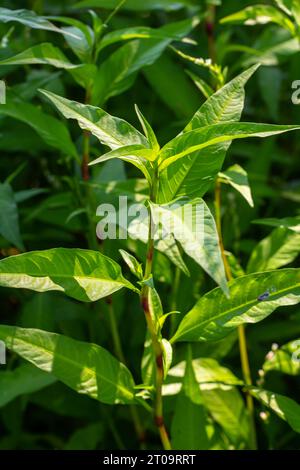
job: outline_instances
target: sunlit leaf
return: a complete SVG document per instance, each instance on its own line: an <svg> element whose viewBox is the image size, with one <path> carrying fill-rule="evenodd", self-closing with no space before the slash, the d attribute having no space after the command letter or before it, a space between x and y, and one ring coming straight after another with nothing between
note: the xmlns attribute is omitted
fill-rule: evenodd
<svg viewBox="0 0 300 470"><path fill-rule="evenodd" d="M0 325L0 337L8 349L16 353L42 370L49 373L68 386L79 393L87 395L104 403L111 404L125 404L134 401L134 381L128 369L113 357L110 353L100 346L75 340L65 336L34 329L25 329L12 326Z"/></svg>
<svg viewBox="0 0 300 470"><path fill-rule="evenodd" d="M300 269L283 269L282 270L251 274L237 278L229 283L230 298L226 298L220 288L216 288L203 296L183 319L171 342L178 341L214 341L225 336L241 324L248 323L256 323L264 319L280 306L294 305L300 302Z"/></svg>
<svg viewBox="0 0 300 470"><path fill-rule="evenodd" d="M56 290L64 292L69 296L82 301L94 301L111 294L124 287L135 290L138 290L122 276L120 267L116 262L96 251L76 249L58 248L47 250L29 252L21 255L11 256L0 261L0 285L5 287L24 288L41 292Z"/></svg>

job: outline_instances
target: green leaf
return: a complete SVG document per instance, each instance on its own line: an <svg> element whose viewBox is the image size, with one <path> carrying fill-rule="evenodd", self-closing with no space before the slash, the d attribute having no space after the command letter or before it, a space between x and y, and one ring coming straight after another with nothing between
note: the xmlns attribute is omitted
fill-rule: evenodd
<svg viewBox="0 0 300 470"><path fill-rule="evenodd" d="M0 407L2 407L19 396L22 395L33 393L55 382L56 378L47 373L43 372L29 364L23 364L12 370L6 370L0 371Z"/></svg>
<svg viewBox="0 0 300 470"><path fill-rule="evenodd" d="M289 57L299 52L299 42L297 38L290 38L290 34L285 30L280 30L275 27L271 27L266 30L256 45L256 49L253 51L253 55L247 54L242 62L242 67L247 67L255 63L259 63L266 66L276 66L289 59Z"/></svg>
<svg viewBox="0 0 300 470"><path fill-rule="evenodd" d="M204 163L201 158L199 159L197 154L188 156L184 160L176 162L161 173L160 178L161 182L159 198L159 202L163 203L182 196L194 197L195 196L202 197L211 185L221 168L230 142L226 142L206 149L207 160ZM244 87L248 80L259 66L255 65L236 77L209 98L200 108L195 114L184 130L186 132L206 126L226 121L239 121L243 110L245 94Z"/></svg>
<svg viewBox="0 0 300 470"><path fill-rule="evenodd" d="M142 264L138 262L136 258L132 255L126 251L122 249L119 249L120 254L132 273L133 274L140 280L142 280L143 276L143 271Z"/></svg>
<svg viewBox="0 0 300 470"><path fill-rule="evenodd" d="M261 91L261 95L266 104L268 108L269 113L273 120L277 121L279 118L279 108L281 92L281 88L283 76L281 70L276 67L261 67L258 73L259 85ZM271 87L268 85L272 82L273 86Z"/></svg>
<svg viewBox="0 0 300 470"><path fill-rule="evenodd" d="M99 67L95 79L92 95L92 103L97 105L103 103L113 96L115 96L123 92L133 83L136 73L142 68L154 63L173 40L175 35L178 39L186 35L198 22L196 18L192 18L175 23L172 23L162 27L157 30L157 34L162 34L162 38L145 39L132 41L120 47L105 60Z"/></svg>
<svg viewBox="0 0 300 470"><path fill-rule="evenodd" d="M249 185L247 173L240 165L236 164L229 167L226 171L218 173L222 182L230 185L240 193L245 199L252 208L254 205L252 197L251 190Z"/></svg>
<svg viewBox="0 0 300 470"><path fill-rule="evenodd" d="M249 437L249 420L244 401L239 391L235 388L226 387L228 389L220 389L206 390L203 394L203 402L205 407L215 422L219 424L232 445L233 445L235 449L247 448Z"/></svg>
<svg viewBox="0 0 300 470"><path fill-rule="evenodd" d="M279 371L282 373L294 376L300 374L300 362L299 358L300 352L300 340L297 339L284 345L277 349L273 349L268 353L264 362L262 368L265 372L274 371Z"/></svg>
<svg viewBox="0 0 300 470"><path fill-rule="evenodd" d="M20 23L28 27L35 29L45 30L63 34L63 31L57 27L44 17L38 15L33 11L27 10L25 9L13 10L5 8L0 8L0 22L6 23L11 21Z"/></svg>
<svg viewBox="0 0 300 470"><path fill-rule="evenodd" d="M205 426L207 418L203 405L203 398L196 379L193 367L191 349L188 347L187 357L184 369L184 376L182 382L182 387L176 401L174 416L172 421L171 434L173 447L177 450L200 450L208 448L208 438Z"/></svg>
<svg viewBox="0 0 300 470"><path fill-rule="evenodd" d="M284 227L295 232L300 233L300 216L296 216L294 217L288 217L280 219L274 218L257 219L252 221L252 223L270 226L275 227Z"/></svg>
<svg viewBox="0 0 300 470"><path fill-rule="evenodd" d="M182 36L178 36L175 31L174 34L166 32L160 28L156 28L156 29L145 26L136 26L113 31L105 35L100 44L98 48L99 51L117 42L126 41L134 39L167 39L180 40Z"/></svg>
<svg viewBox="0 0 300 470"><path fill-rule="evenodd" d="M270 409L282 419L287 422L290 426L295 432L300 433L300 405L293 400L289 398L282 395L265 390L256 388L250 388L249 391L252 395L264 405Z"/></svg>
<svg viewBox="0 0 300 470"><path fill-rule="evenodd" d="M18 209L15 198L14 193L11 187L8 183L3 183L5 184L0 184L0 233L3 237L21 250L24 250L24 246L22 240L19 227L19 222Z"/></svg>
<svg viewBox="0 0 300 470"><path fill-rule="evenodd" d="M170 10L177 10L185 6L192 5L192 1L188 0L145 0L142 2L139 0L128 0L122 5L122 9L134 11L143 11L161 9L169 11ZM100 8L115 9L121 1L119 0L84 0L73 5L78 8Z"/></svg>
<svg viewBox="0 0 300 470"><path fill-rule="evenodd" d="M58 68L69 69L73 69L79 66L78 65L72 64L61 51L60 49L54 46L50 43L42 43L40 44L29 48L14 56L4 59L0 61L0 65L5 65L40 64L51 65Z"/></svg>
<svg viewBox="0 0 300 470"><path fill-rule="evenodd" d="M180 251L175 239L172 235L166 238L162 238L156 233L154 237L154 244L155 250L162 252L166 256L183 272L189 277L189 271L185 263L182 258ZM132 220L129 224L128 229L128 233L131 238L140 240L147 245L149 230L149 218L147 214L145 217L138 217Z"/></svg>
<svg viewBox="0 0 300 470"><path fill-rule="evenodd" d="M110 151L102 155L88 164L91 166L108 161L108 160L119 159L124 161L130 163L138 168L143 174L147 180L150 185L152 180L153 170L150 161L153 160L153 150L138 144L134 145L129 145L120 147Z"/></svg>
<svg viewBox="0 0 300 470"><path fill-rule="evenodd" d="M266 24L272 22L277 24L288 30L292 35L295 34L295 27L293 23L287 16L277 9L271 6L267 5L253 5L226 17L220 20L221 24L229 23L251 25L262 24Z"/></svg>
<svg viewBox="0 0 300 470"><path fill-rule="evenodd" d="M61 121L43 112L37 107L28 103L17 101L19 102L9 102L6 104L0 106L0 115L5 115L23 122L27 124L34 129L47 144L78 160L79 159L78 154L67 128Z"/></svg>
<svg viewBox="0 0 300 470"><path fill-rule="evenodd" d="M277 269L290 263L297 257L300 252L300 233L281 227L277 227L270 235L259 242L254 249L247 266L247 273Z"/></svg>
<svg viewBox="0 0 300 470"><path fill-rule="evenodd" d="M145 135L150 145L151 149L153 149L155 154L159 152L160 148L155 134L151 126L139 109L137 105L135 105L135 110L143 129Z"/></svg>
<svg viewBox="0 0 300 470"><path fill-rule="evenodd" d="M86 105L73 101L67 99L46 90L40 90L57 108L67 119L75 119L81 128L89 131L99 139L101 143L113 149L123 146L136 144L140 145L147 146L147 140L142 134L124 120L112 116L103 110L94 106Z"/></svg>
<svg viewBox="0 0 300 470"><path fill-rule="evenodd" d="M109 295L117 291L123 287L138 291L130 282L123 278L120 266L114 261L98 252L89 250L60 248L56 248L48 250L31 252L6 258L0 261L0 285L5 287L24 288L40 292L44 292L52 290L62 291L67 295L81 301L95 301L101 298Z"/></svg>
<svg viewBox="0 0 300 470"><path fill-rule="evenodd" d="M188 157L192 154L215 144L238 139L242 139L252 137L258 137L262 138L300 129L300 126L294 125L277 125L257 123L235 123L227 122L229 123L216 124L193 130L182 134L176 137L163 147L159 155L161 161L160 166L160 171L166 168L177 160ZM204 157L200 154L197 158L203 159L207 162L207 153Z"/></svg>
<svg viewBox="0 0 300 470"><path fill-rule="evenodd" d="M294 305L300 302L300 269L282 269L282 270L246 275L229 282L230 299L226 297L220 288L216 288L203 296L183 319L171 342L180 341L213 341L223 338L240 324L259 322L268 316L277 308L281 306ZM265 296L260 300L261 295Z"/></svg>
<svg viewBox="0 0 300 470"><path fill-rule="evenodd" d="M193 359L193 369L197 383L198 383L201 392L217 389L226 390L234 386L243 385L243 382L239 379L228 369L220 365L217 360L210 358L201 358L197 359ZM182 380L183 380L185 373L186 361L182 361L169 370L168 377L163 387L163 395L168 396L177 394L180 389Z"/></svg>
<svg viewBox="0 0 300 470"><path fill-rule="evenodd" d="M96 422L98 423L93 423L86 426L75 431L70 437L68 441L64 447L64 450L96 450L99 443L103 440L104 430L103 422Z"/></svg>
<svg viewBox="0 0 300 470"><path fill-rule="evenodd" d="M72 50L82 62L89 62L91 57L93 47L94 39L94 35L92 29L87 25L76 19L68 17L58 16L49 16L46 18L60 22L69 26L62 28L62 32L64 35L66 41Z"/></svg>
<svg viewBox="0 0 300 470"><path fill-rule="evenodd" d="M49 373L78 393L87 395L104 403L111 404L124 404L134 402L134 382L129 370L102 347L95 344L78 341L65 336L36 329L25 329L12 326L0 325L0 339L5 342L7 348L19 355L39 368Z"/></svg>
<svg viewBox="0 0 300 470"><path fill-rule="evenodd" d="M186 72L190 77L192 79L196 86L202 93L207 100L212 94L213 96L214 92L213 88L208 84L200 77L195 74L189 70L186 71Z"/></svg>
<svg viewBox="0 0 300 470"><path fill-rule="evenodd" d="M39 64L50 65L60 69L64 69L70 72L73 77L80 85L84 87L92 81L96 70L94 65L88 64L79 64L79 65L71 63L69 61L59 48L55 47L50 43L43 43L32 47L12 57L0 61L0 65L14 65Z"/></svg>
<svg viewBox="0 0 300 470"><path fill-rule="evenodd" d="M294 0L274 0L278 7L283 10L286 14L291 15L291 11L292 5Z"/></svg>
<svg viewBox="0 0 300 470"><path fill-rule="evenodd" d="M178 241L185 252L205 270L226 293L228 292L225 272L219 244L219 240L216 225L213 217L208 207L203 200L198 197L193 200L188 202L182 200L170 205L161 205L151 204L151 209L154 222L157 226L158 236L160 236L160 231L163 231L162 238L166 240L171 233L177 241Z"/></svg>

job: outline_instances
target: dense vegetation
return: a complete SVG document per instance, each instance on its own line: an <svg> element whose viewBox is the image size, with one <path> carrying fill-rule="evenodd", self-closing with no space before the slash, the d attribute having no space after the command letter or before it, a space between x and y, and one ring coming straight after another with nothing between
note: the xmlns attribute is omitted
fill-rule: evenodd
<svg viewBox="0 0 300 470"><path fill-rule="evenodd" d="M0 11L0 145L1 149L0 218L1 353L0 380L0 449L300 449L300 310L300 210L299 136L300 124L300 4L298 0L276 0L257 5L255 1L187 0L27 0L2 0ZM142 214L132 211L125 228L119 219L108 224L108 212L114 208L118 217L125 197L128 205L139 204ZM185 208L192 215L187 222Z"/></svg>

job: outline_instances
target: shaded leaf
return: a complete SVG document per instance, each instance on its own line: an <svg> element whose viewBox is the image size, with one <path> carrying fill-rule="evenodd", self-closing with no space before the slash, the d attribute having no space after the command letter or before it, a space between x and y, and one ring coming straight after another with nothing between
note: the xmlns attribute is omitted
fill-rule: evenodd
<svg viewBox="0 0 300 470"><path fill-rule="evenodd" d="M2 407L19 396L32 393L42 389L50 385L56 381L56 378L47 373L43 372L29 364L23 364L12 370L4 370L0 372L0 407Z"/></svg>
<svg viewBox="0 0 300 470"><path fill-rule="evenodd" d="M188 348L187 357L185 364L181 390L177 398L175 408L171 431L172 443L176 450L196 450L207 449L209 445L208 438L205 426L207 418L203 404L203 398L196 379L193 367L192 357L190 348Z"/></svg>
<svg viewBox="0 0 300 470"><path fill-rule="evenodd" d="M247 273L277 269L290 263L300 254L300 233L282 227L278 227L267 237L262 240L257 244L252 253L247 268Z"/></svg>
<svg viewBox="0 0 300 470"><path fill-rule="evenodd" d="M7 240L23 251L24 247L22 240L19 227L19 222L18 209L15 198L14 193L11 187L8 183L3 183L5 184L0 184L0 234Z"/></svg>
<svg viewBox="0 0 300 470"><path fill-rule="evenodd" d="M34 129L47 144L77 159L79 158L77 152L67 128L62 122L48 114L44 113L37 107L25 102L9 102L6 104L0 106L0 115L5 115L23 122L27 124Z"/></svg>

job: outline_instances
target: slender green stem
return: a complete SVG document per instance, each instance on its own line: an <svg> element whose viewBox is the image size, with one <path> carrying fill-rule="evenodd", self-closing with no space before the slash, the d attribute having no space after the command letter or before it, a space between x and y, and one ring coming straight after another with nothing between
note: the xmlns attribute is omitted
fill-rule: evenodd
<svg viewBox="0 0 300 470"><path fill-rule="evenodd" d="M118 359L126 365L126 361L121 342L116 319L112 298L110 295L106 300L108 306L109 314L110 326L114 347L115 353ZM129 407L132 419L136 433L142 449L145 448L145 432L143 428L137 408L133 405L130 405Z"/></svg>
<svg viewBox="0 0 300 470"><path fill-rule="evenodd" d="M231 271L225 252L222 233L221 214L221 182L217 179L215 189L215 211L216 223L219 239L220 248L225 270L228 281L233 279ZM240 356L242 370L244 381L247 386L252 386L252 381L246 339L245 329L243 325L238 325L238 332ZM252 396L246 391L245 394L246 398L246 402L250 420L250 437L249 442L251 449L257 449L254 404Z"/></svg>
<svg viewBox="0 0 300 470"><path fill-rule="evenodd" d="M216 50L214 33L215 25L215 21L216 9L215 5L210 5L208 6L206 22L205 27L206 25L206 31L208 42L208 47L209 55L213 63L216 63Z"/></svg>
<svg viewBox="0 0 300 470"><path fill-rule="evenodd" d="M159 433L164 450L170 450L172 449L168 434L165 426L163 414L163 404L162 389L164 377L163 356L163 352L162 345L160 341L150 312L148 299L149 287L145 284L144 284L141 291L141 304L144 311L147 327L151 337L153 350L155 357L155 398L153 410L154 412L154 421ZM152 273L154 249L154 242L155 224L151 213L151 209L149 207L149 228L146 261L144 276L145 281L150 277ZM150 192L150 200L155 203L158 186L158 175L155 173Z"/></svg>
<svg viewBox="0 0 300 470"><path fill-rule="evenodd" d="M176 311L177 307L177 301L176 303L177 298L177 294L179 290L180 282L181 270L177 267L176 266L173 284L171 298L171 311ZM170 336L171 338L175 332L176 326L176 317L175 315L171 315Z"/></svg>
<svg viewBox="0 0 300 470"><path fill-rule="evenodd" d="M90 155L90 132L85 130L83 132L83 144L82 165L81 167L82 177L84 181L88 181L90 179L89 168L88 163L89 165ZM91 91L89 87L86 90L85 100L85 104L89 104L90 100Z"/></svg>

